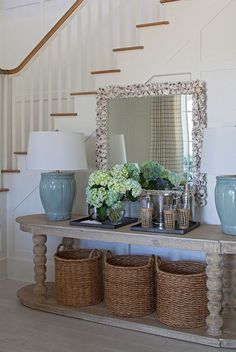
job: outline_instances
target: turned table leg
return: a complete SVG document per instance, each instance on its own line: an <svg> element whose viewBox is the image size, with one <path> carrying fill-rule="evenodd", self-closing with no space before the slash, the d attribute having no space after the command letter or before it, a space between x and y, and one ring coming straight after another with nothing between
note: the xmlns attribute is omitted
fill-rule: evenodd
<svg viewBox="0 0 236 352"><path fill-rule="evenodd" d="M223 265L224 269L223 276L223 297L222 304L223 310L222 314L230 316L235 316L236 298L235 299L236 275L236 255L232 254L224 254L223 257Z"/></svg>
<svg viewBox="0 0 236 352"><path fill-rule="evenodd" d="M45 283L46 279L46 260L47 262L46 256L47 248L45 244L47 240L47 236L45 235L33 235L33 241L34 245L33 249L34 257L34 271L35 285L33 291L34 294L38 297L45 297L47 293L47 288Z"/></svg>
<svg viewBox="0 0 236 352"><path fill-rule="evenodd" d="M221 309L222 287L222 278L223 274L222 259L222 255L211 253L207 253L206 257L207 267L206 271L207 275L207 285L208 291L207 295L208 299L208 306L209 314L206 320L207 328L207 332L209 335L216 336L220 335L222 333L221 328L223 324L222 316L221 318L220 313Z"/></svg>

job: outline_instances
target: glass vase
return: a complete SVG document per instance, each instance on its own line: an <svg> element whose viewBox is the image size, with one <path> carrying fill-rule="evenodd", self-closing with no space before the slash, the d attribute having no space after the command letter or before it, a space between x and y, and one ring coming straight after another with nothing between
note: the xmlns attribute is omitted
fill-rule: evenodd
<svg viewBox="0 0 236 352"><path fill-rule="evenodd" d="M116 208L108 208L107 213L109 219L111 223L111 224L115 225L119 224L122 220L125 214L125 210L123 205L122 207Z"/></svg>
<svg viewBox="0 0 236 352"><path fill-rule="evenodd" d="M102 222L106 220L107 216L107 206L103 205L103 206L99 208L93 207L89 207L89 214L91 218L91 219L96 220Z"/></svg>
<svg viewBox="0 0 236 352"><path fill-rule="evenodd" d="M106 220L107 216L107 206L104 206L94 209L95 210L94 215L94 216L97 221L104 222Z"/></svg>

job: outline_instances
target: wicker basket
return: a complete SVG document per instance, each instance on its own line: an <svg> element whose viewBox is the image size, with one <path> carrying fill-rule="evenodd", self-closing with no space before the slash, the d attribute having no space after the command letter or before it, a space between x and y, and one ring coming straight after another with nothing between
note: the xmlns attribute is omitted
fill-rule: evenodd
<svg viewBox="0 0 236 352"><path fill-rule="evenodd" d="M107 311L114 315L128 317L135 317L148 315L154 311L154 301L155 297L154 292L154 256L122 255L113 256L108 250L105 257L104 270L104 278L105 300Z"/></svg>
<svg viewBox="0 0 236 352"><path fill-rule="evenodd" d="M103 299L102 280L102 254L99 250L77 249L61 250L64 245L59 245L56 253L54 257L55 261L55 274L56 296L58 304L77 307L81 307L98 304Z"/></svg>
<svg viewBox="0 0 236 352"><path fill-rule="evenodd" d="M179 261L173 262L161 262L160 258L156 258L157 284L157 314L158 320L164 324L174 327L185 328L192 328L202 326L205 324L205 320L208 314L207 303L207 293L206 280L205 265L201 263Z"/></svg>

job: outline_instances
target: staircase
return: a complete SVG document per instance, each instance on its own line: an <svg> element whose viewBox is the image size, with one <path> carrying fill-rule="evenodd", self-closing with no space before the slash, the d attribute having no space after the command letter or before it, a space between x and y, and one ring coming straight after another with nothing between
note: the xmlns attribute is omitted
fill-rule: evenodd
<svg viewBox="0 0 236 352"><path fill-rule="evenodd" d="M77 130L84 133L87 137L94 134L95 128L95 113L96 89L109 84L124 84L131 78L132 83L145 82L152 76L156 69L153 64L152 51L152 45L160 39L167 42L174 41L171 50L160 46L160 52L156 60L161 62L159 71L163 71L162 57L169 56L172 60L181 45L185 46L194 30L199 27L207 21L207 15L201 12L201 5L193 7L194 0L118 0L77 0L66 13L40 42L17 67L9 69L5 68L0 68L0 96L2 101L0 113L0 140L1 144L0 153L0 193L10 190L4 186L3 175L20 173L17 161L19 157L27 154L27 144L30 131L39 130ZM144 61L148 63L143 76L139 71L138 81L134 82L134 78L139 67ZM186 15L186 25L180 29L183 19L183 10ZM208 0L209 8L214 1Z"/></svg>
<svg viewBox="0 0 236 352"><path fill-rule="evenodd" d="M1 169L5 172L17 170L17 155L26 153L29 133L34 130L54 130L57 124L55 120L65 118L69 120L79 118L75 112L74 97L81 95L93 95L96 88L96 75L108 75L119 74L121 70L117 67L116 58L116 52L129 50L143 50L143 46L139 45L139 32L136 28L137 23L152 22L160 18L163 6L156 0L118 0L77 0L67 12L32 51L16 68L8 69L0 69L2 75L3 117L2 121L3 141L1 156Z"/></svg>

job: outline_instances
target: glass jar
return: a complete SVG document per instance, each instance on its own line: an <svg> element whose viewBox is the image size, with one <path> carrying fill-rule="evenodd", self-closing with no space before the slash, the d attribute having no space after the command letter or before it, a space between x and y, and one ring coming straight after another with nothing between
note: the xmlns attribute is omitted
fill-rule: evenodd
<svg viewBox="0 0 236 352"><path fill-rule="evenodd" d="M148 195L141 200L140 217L141 219L142 227L152 227L153 209L153 203L152 203L149 195Z"/></svg>

